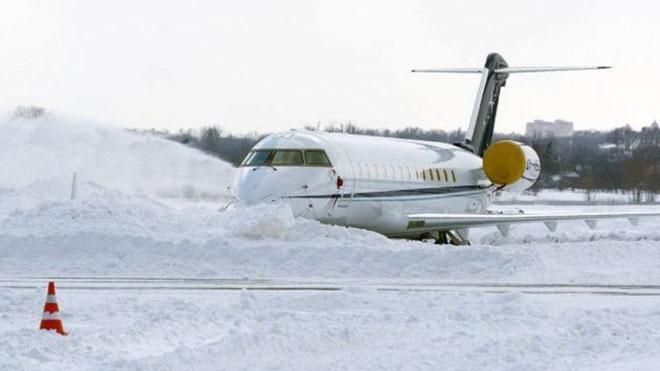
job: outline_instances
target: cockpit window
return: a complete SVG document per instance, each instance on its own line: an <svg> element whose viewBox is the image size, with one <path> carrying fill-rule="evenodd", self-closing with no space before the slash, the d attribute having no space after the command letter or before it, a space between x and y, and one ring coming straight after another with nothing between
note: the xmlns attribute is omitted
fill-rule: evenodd
<svg viewBox="0 0 660 371"><path fill-rule="evenodd" d="M250 152L246 157L241 166L261 166L268 165L271 156L272 150L256 150Z"/></svg>
<svg viewBox="0 0 660 371"><path fill-rule="evenodd" d="M324 150L315 149L307 150L281 149L260 149L249 152L241 164L241 166L251 167L266 166L299 166L322 167L330 167L332 166Z"/></svg>
<svg viewBox="0 0 660 371"><path fill-rule="evenodd" d="M271 160L270 165L275 166L288 166L303 165L304 161L303 160L302 152L298 150L275 150Z"/></svg>
<svg viewBox="0 0 660 371"><path fill-rule="evenodd" d="M330 167L331 164L327 156L324 151L320 150L305 150L305 162L307 166L317 166Z"/></svg>

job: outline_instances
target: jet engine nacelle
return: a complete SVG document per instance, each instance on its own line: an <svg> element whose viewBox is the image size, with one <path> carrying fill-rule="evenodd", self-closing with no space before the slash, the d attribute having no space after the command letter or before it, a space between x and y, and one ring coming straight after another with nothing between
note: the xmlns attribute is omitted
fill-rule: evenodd
<svg viewBox="0 0 660 371"><path fill-rule="evenodd" d="M486 175L490 181L508 191L519 192L523 191L531 187L539 178L541 167L539 158L536 152L529 146L514 141L506 140L502 140L490 145L484 154L483 159L483 168Z"/></svg>

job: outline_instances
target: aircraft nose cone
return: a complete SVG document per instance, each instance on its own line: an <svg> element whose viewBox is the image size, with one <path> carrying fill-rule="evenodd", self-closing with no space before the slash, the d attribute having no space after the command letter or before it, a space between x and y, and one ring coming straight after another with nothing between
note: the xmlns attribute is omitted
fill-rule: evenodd
<svg viewBox="0 0 660 371"><path fill-rule="evenodd" d="M264 198L265 195L261 194L263 192L259 192L253 187L242 186L237 189L235 193L236 199L240 202L248 205L252 205L257 203Z"/></svg>
<svg viewBox="0 0 660 371"><path fill-rule="evenodd" d="M259 170L255 171L249 169L241 169L234 179L233 192L238 202L250 205L273 200L276 196L273 191L271 186L264 181L265 176Z"/></svg>

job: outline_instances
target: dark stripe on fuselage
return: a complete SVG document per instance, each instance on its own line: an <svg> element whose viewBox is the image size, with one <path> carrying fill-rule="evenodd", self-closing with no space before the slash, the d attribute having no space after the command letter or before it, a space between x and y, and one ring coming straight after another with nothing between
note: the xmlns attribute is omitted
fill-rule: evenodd
<svg viewBox="0 0 660 371"><path fill-rule="evenodd" d="M443 187L425 188L405 189L386 191L365 192L361 192L350 194L344 194L342 198L384 198L391 197L414 196L441 195L441 194L460 193L469 191L482 190L489 188L477 185L467 185L465 186ZM289 196L286 198L336 198L342 196L339 194L327 194L325 195L309 195Z"/></svg>

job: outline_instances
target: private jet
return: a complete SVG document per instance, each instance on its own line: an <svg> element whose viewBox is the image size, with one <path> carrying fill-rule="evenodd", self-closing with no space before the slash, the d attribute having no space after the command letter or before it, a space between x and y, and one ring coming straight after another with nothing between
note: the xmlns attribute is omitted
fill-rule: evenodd
<svg viewBox="0 0 660 371"><path fill-rule="evenodd" d="M491 144L501 88L511 74L541 72L605 69L609 66L567 67L510 67L498 53L488 54L484 68L455 68L412 70L418 73L453 73L482 74L468 129L463 141L456 144L325 132L293 130L267 136L254 146L236 172L232 188L236 202L246 204L287 202L296 216L313 219L324 223L372 230L392 238L433 239L436 243L468 244L469 228L495 225L504 236L508 235L510 224L540 222L552 231L556 230L558 220L583 220L593 229L600 218L626 218L635 225L640 217L660 216L660 212L526 213L504 214L488 211L496 191L521 192L531 187L539 178L541 167L538 155L529 145L509 140L502 140Z"/></svg>

